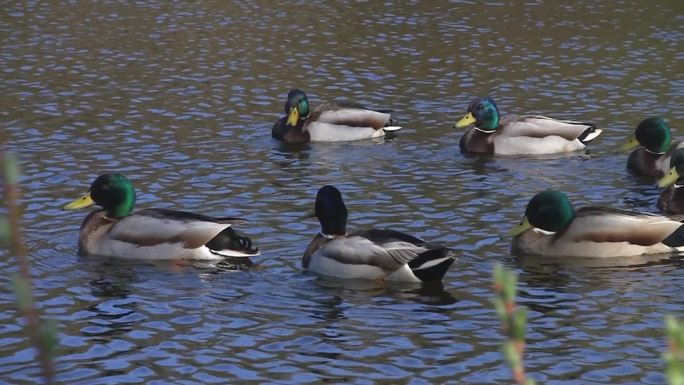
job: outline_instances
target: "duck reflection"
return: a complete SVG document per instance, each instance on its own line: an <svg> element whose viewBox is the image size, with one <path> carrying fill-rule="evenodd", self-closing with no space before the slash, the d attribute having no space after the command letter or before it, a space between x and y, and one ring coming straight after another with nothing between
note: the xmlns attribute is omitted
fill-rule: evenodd
<svg viewBox="0 0 684 385"><path fill-rule="evenodd" d="M86 309L94 314L89 317L89 326L81 327L79 334L84 334L108 341L123 334L140 329L140 323L148 319L149 309L139 309L139 303L141 287L153 280L158 280L160 274L167 274L196 277L203 281L208 280L212 277L225 272L247 270L255 265L246 258L228 258L218 261L192 261L186 260L168 261L151 261L147 262L113 258L81 257L93 277L89 282L92 295L97 298ZM193 284L197 279L190 279L187 284Z"/></svg>
<svg viewBox="0 0 684 385"><path fill-rule="evenodd" d="M444 290L443 282L426 282L422 283L406 282L398 282L367 280L335 280L322 278L318 278L314 282L321 288L328 289L332 294L333 290L339 294L339 290L357 292L366 292L367 295L376 296L385 295L397 298L403 300L410 300L422 304L441 306L454 304L458 301L452 294Z"/></svg>

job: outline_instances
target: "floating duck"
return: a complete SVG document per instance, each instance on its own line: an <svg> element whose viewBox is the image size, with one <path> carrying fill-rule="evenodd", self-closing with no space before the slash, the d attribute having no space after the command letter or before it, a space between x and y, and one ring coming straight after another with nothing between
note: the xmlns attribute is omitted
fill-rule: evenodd
<svg viewBox="0 0 684 385"><path fill-rule="evenodd" d="M294 143L345 141L350 141L381 137L387 132L399 130L401 127L393 125L390 110L372 110L355 103L345 103L323 104L311 109L306 93L298 89L293 89L288 93L288 97L285 107L286 116L277 121L272 129L272 137L285 142Z"/></svg>
<svg viewBox="0 0 684 385"><path fill-rule="evenodd" d="M468 107L467 114L454 125L455 128L462 128L474 124L475 126L467 131L460 140L460 148L462 152L475 153L508 155L565 153L584 149L587 143L599 136L603 130L596 128L593 124L566 120L559 120L542 116L530 115L511 115L501 116L493 99L489 97L481 97L473 100Z"/></svg>
<svg viewBox="0 0 684 385"><path fill-rule="evenodd" d="M584 207L575 211L564 193L552 189L536 194L528 203L523 220L511 230L510 234L514 236L512 244L512 251L517 254L577 257L619 257L684 251L684 228L682 223L660 216L630 211L598 207Z"/></svg>
<svg viewBox="0 0 684 385"><path fill-rule="evenodd" d="M315 236L303 255L303 267L309 271L321 276L337 279L355 279L417 282L440 281L454 260L449 249L440 243L430 243L399 231L384 229L374 229L355 232L348 234L346 230L347 210L338 189L329 185L321 188L316 196L315 211L322 228L321 232Z"/></svg>
<svg viewBox="0 0 684 385"><path fill-rule="evenodd" d="M130 181L123 175L116 173L101 175L95 179L87 193L82 197L65 206L65 209L75 209L87 207L96 204L103 209L91 212L82 223L79 234L79 251L84 254L145 260L160 259L183 259L214 260L229 257L247 257L258 255L258 248L254 248L250 239L239 234L232 228L231 223L242 220L235 218L217 218L187 212L163 209L145 209L133 213L136 198L135 191Z"/></svg>

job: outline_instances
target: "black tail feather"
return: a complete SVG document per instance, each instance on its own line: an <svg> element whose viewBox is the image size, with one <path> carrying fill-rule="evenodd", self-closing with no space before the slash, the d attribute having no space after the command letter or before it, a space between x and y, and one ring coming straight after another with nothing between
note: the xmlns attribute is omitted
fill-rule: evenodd
<svg viewBox="0 0 684 385"><path fill-rule="evenodd" d="M434 249L428 250L422 253L417 257L409 262L408 264L415 276L424 282L440 281L446 273L448 269L454 261L454 258L449 255L451 250L445 247L442 247ZM433 265L430 264L439 260L443 260Z"/></svg>
<svg viewBox="0 0 684 385"><path fill-rule="evenodd" d="M590 141L595 138L592 138L586 142L585 141L586 138L595 132L596 132L597 128L594 124L588 123L584 123L590 126L578 137L579 142L586 143Z"/></svg>
<svg viewBox="0 0 684 385"><path fill-rule="evenodd" d="M205 246L214 251L229 250L238 251L247 254L258 254L258 247L253 247L251 239L240 234L231 227L228 227L208 242Z"/></svg>
<svg viewBox="0 0 684 385"><path fill-rule="evenodd" d="M682 225L665 239L661 242L664 244L672 248L684 246L684 225Z"/></svg>

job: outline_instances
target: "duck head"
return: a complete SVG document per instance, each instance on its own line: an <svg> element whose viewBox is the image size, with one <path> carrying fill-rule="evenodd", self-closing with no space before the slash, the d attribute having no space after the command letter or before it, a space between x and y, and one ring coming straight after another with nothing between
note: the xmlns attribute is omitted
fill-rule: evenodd
<svg viewBox="0 0 684 385"><path fill-rule="evenodd" d="M325 235L346 235L346 225L348 213L339 190L333 186L326 185L319 190L316 198L315 207L315 213L318 218L322 228L321 233Z"/></svg>
<svg viewBox="0 0 684 385"><path fill-rule="evenodd" d="M559 191L553 190L547 190L537 194L529 201L526 209L525 214L521 222L510 230L509 235L516 236L532 228L538 228L546 231L555 232L559 231L566 227L572 220L575 216L575 212L569 200L565 194Z"/></svg>
<svg viewBox="0 0 684 385"><path fill-rule="evenodd" d="M671 143L671 131L669 125L661 117L651 117L642 121L636 128L633 136L629 138L627 142L620 147L621 150L625 150L639 146L643 146L647 151L658 154L664 153L670 149Z"/></svg>
<svg viewBox="0 0 684 385"><path fill-rule="evenodd" d="M681 148L674 151L670 159L670 168L667 174L657 182L657 186L661 188L669 187L674 184L678 186L684 185L684 148Z"/></svg>
<svg viewBox="0 0 684 385"><path fill-rule="evenodd" d="M498 108L492 98L489 97L475 98L468 106L467 114L464 117L454 124L454 128L462 128L474 123L478 129L488 132L494 132L499 126L499 122L500 116Z"/></svg>
<svg viewBox="0 0 684 385"><path fill-rule="evenodd" d="M130 181L124 176L117 173L111 174L104 174L97 177L86 194L65 206L64 209L77 209L87 207L94 204L102 207L105 211L107 217L116 219L124 217L131 214L134 208L136 198L135 191Z"/></svg>
<svg viewBox="0 0 684 385"><path fill-rule="evenodd" d="M297 126L300 121L304 121L309 117L310 111L309 103L306 94L302 91L298 89L292 89L288 94L288 99L285 105L285 112L287 116L286 126Z"/></svg>

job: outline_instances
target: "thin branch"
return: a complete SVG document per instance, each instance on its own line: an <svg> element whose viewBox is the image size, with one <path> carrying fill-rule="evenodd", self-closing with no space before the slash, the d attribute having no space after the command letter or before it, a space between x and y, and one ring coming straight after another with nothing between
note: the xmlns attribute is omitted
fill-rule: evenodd
<svg viewBox="0 0 684 385"><path fill-rule="evenodd" d="M26 320L26 328L32 341L38 352L38 357L46 384L53 384L55 371L52 356L52 352L56 344L56 334L53 327L43 327L50 324L41 324L40 316L33 299L33 288L30 271L30 266L27 254L27 249L23 240L20 222L22 211L19 204L20 192L18 185L18 165L15 157L10 154L3 152L1 147L4 142L4 133L0 133L0 153L2 161L2 168L4 179L4 185L5 199L8 211L7 220L8 226L5 225L6 235L11 253L14 255L19 266L19 274L13 280L19 310Z"/></svg>

